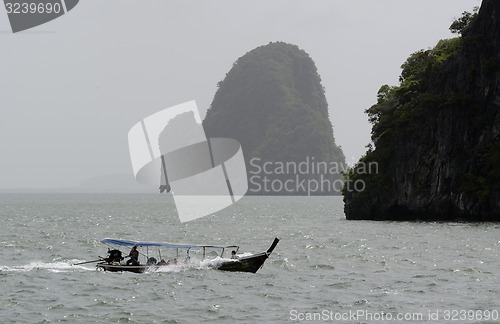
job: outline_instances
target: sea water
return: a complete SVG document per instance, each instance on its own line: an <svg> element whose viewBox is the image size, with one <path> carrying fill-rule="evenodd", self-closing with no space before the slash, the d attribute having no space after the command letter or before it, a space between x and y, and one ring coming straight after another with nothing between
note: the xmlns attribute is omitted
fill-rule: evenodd
<svg viewBox="0 0 500 324"><path fill-rule="evenodd" d="M0 322L41 323L53 322L114 323L275 323L320 321L374 323L396 322L415 323L419 322L498 323L500 307L500 225L493 223L438 223L346 221L341 197L246 197L234 205L215 214L181 225L176 215L172 197L149 194L0 194ZM99 242L106 237L158 241L216 244L221 245L236 244L240 246L238 253L265 252L275 237L282 239L271 256L257 274L224 272L211 269L206 260L203 264L194 254L191 263L144 274L99 272L92 263L78 266L72 264L105 256L108 247ZM161 251L166 258L174 258L175 251Z"/></svg>

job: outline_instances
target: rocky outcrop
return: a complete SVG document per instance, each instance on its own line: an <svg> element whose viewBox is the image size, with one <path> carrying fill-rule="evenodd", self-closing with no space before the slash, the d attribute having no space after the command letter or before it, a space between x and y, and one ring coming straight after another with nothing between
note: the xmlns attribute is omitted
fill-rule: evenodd
<svg viewBox="0 0 500 324"><path fill-rule="evenodd" d="M434 49L415 53L402 65L401 85L394 87L383 86L378 95L378 102L367 111L373 124L372 136L376 148L370 149L348 176L350 182L358 182L359 191L344 189L345 214L348 219L395 220L452 220L475 221L500 221L500 0L484 0L477 16L461 38L441 41ZM377 163L379 172L363 173L355 170L367 163Z"/></svg>
<svg viewBox="0 0 500 324"><path fill-rule="evenodd" d="M227 137L236 139L241 143L246 162L249 181L249 194L268 195L324 195L339 193L330 185L327 189L327 180L330 184L341 177L330 166L344 164L345 159L341 149L336 145L328 112L328 107L319 75L313 61L306 52L294 45L278 42L256 48L238 59L219 86L203 124L208 137ZM313 172L312 168L324 163L330 167L326 172ZM305 187L309 180L319 183L323 179L323 188L311 188ZM302 163L302 172L292 167ZM286 167L280 170L280 165Z"/></svg>

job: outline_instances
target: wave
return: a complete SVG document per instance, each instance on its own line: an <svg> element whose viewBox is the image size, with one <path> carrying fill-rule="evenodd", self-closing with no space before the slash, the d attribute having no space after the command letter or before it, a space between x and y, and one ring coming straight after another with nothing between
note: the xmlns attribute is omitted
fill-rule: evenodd
<svg viewBox="0 0 500 324"><path fill-rule="evenodd" d="M0 272L23 272L36 271L43 270L41 271L60 272L88 271L95 271L94 267L91 268L80 265L72 265L75 263L82 262L85 260L77 260L76 259L72 260L55 262L45 262L35 261L30 263L26 265L12 266L8 266L0 265Z"/></svg>
<svg viewBox="0 0 500 324"><path fill-rule="evenodd" d="M182 262L178 264L172 265L167 265L159 267L154 267L150 268L148 272L179 272L189 270L201 270L212 269L217 268L220 264L224 262L231 261L231 259L225 258L217 257L213 259L198 260L192 259L187 262ZM247 256L243 254L239 256ZM251 253L246 254L251 255Z"/></svg>

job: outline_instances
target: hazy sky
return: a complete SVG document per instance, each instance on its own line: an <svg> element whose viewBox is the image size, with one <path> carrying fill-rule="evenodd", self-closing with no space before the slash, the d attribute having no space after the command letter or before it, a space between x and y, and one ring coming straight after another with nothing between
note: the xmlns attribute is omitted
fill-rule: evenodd
<svg viewBox="0 0 500 324"><path fill-rule="evenodd" d="M135 1L129 0L82 0L72 11L58 19L25 32L12 34L4 7L0 8L0 188L29 188L74 186L91 177L123 172L132 173L128 150L127 131L141 119L164 108L195 99L203 117L212 100L218 81L222 80L237 58L256 47L274 41L283 41L295 44L308 53L316 63L325 89L337 144L342 146L349 163L357 160L370 140L370 126L363 111L375 102L376 92L382 84L397 84L401 64L413 51L434 46L439 39L452 37L447 27L464 11L480 5L480 0L227 0L220 1L190 0L173 1L167 0Z"/></svg>

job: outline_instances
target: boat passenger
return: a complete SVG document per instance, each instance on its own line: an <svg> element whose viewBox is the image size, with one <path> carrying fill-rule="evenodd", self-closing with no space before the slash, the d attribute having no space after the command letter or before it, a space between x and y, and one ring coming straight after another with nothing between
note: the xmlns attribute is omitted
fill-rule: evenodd
<svg viewBox="0 0 500 324"><path fill-rule="evenodd" d="M238 259L240 258L236 255L236 251L234 249L231 253L231 259Z"/></svg>
<svg viewBox="0 0 500 324"><path fill-rule="evenodd" d="M130 258L126 263L126 265L130 265L130 264L135 266L140 264L139 263L138 259L139 257L139 253L137 250L137 246L133 246L133 247L130 252L128 256Z"/></svg>
<svg viewBox="0 0 500 324"><path fill-rule="evenodd" d="M158 266L162 266L167 265L169 264L163 259L161 259L157 264Z"/></svg>

